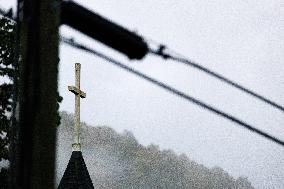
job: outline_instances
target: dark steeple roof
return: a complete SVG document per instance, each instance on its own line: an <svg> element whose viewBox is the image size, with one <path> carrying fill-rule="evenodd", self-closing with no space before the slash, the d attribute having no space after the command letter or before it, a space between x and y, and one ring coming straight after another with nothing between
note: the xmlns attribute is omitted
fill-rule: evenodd
<svg viewBox="0 0 284 189"><path fill-rule="evenodd" d="M66 169L58 187L58 189L94 189L94 187L83 158L82 153L81 151L73 151L70 159Z"/></svg>

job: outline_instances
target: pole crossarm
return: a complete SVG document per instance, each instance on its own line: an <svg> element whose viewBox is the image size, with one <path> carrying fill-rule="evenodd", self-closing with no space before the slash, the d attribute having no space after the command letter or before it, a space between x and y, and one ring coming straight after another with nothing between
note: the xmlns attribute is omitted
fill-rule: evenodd
<svg viewBox="0 0 284 189"><path fill-rule="evenodd" d="M67 25L85 34L92 38L97 40L106 45L124 54L130 59L135 59L139 60L143 58L147 54L149 49L147 44L142 37L135 33L103 17L80 5L75 2L71 1L61 1L61 24Z"/></svg>

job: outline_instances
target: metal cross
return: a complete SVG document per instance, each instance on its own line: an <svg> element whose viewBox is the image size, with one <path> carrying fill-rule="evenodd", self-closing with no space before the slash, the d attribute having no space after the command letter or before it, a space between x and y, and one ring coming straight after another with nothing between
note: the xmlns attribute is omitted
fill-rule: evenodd
<svg viewBox="0 0 284 189"><path fill-rule="evenodd" d="M73 151L81 151L80 138L80 98L85 98L87 94L80 90L80 72L81 64L79 63L75 63L75 86L68 86L68 90L75 94L75 107L74 126L74 140L72 146Z"/></svg>

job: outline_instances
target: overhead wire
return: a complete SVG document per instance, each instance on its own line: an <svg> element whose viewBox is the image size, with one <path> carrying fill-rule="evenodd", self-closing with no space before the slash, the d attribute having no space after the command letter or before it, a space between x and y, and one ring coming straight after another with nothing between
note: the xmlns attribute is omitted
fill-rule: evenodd
<svg viewBox="0 0 284 189"><path fill-rule="evenodd" d="M147 38L144 37L149 44L152 43L159 47L158 50L154 50L153 48L149 48L149 53L159 56L165 59L165 60L169 59L174 61L177 62L185 64L185 65L190 66L211 76L247 94L252 96L265 103L270 105L275 108L276 108L281 111L284 112L284 106L280 105L280 104L273 101L262 95L258 94L252 90L247 88L236 82L214 71L188 59L184 56L170 49L156 41L150 38L146 37ZM12 15L12 10L6 11L0 8L0 14L1 14L10 19L14 21L16 21L15 20ZM165 50L169 50L173 52L171 53L166 53Z"/></svg>
<svg viewBox="0 0 284 189"><path fill-rule="evenodd" d="M168 48L164 45L159 45L159 46L158 50L156 50L150 49L149 53L160 56L166 60L168 59L177 62L182 63L185 65L190 66L211 76L239 90L256 98L261 101L274 107L283 112L284 112L284 106L281 105L267 98L262 95L258 94L252 90L247 88L236 82L214 71L188 59L181 55L177 53L174 54L178 54L175 56L169 53L164 52Z"/></svg>
<svg viewBox="0 0 284 189"><path fill-rule="evenodd" d="M74 40L73 38L69 38L61 37L61 41L71 46L71 47L79 49L88 52L101 58L114 65L147 81L173 94L193 103L194 104L218 115L247 129L250 131L255 133L263 137L284 147L284 141L273 136L268 133L257 128L239 119L232 115L226 113L222 111L191 96L168 85L167 84L157 80L124 64L102 53L75 41Z"/></svg>
<svg viewBox="0 0 284 189"><path fill-rule="evenodd" d="M160 87L164 89L197 105L220 116L229 120L235 123L272 141L283 146L284 146L284 142L281 140L269 134L254 127L235 117L215 108L212 106L207 104L184 93L166 84L148 76L111 58L95 50L78 43L73 40L73 38L60 37L61 41L70 45L78 49L86 51L106 60L111 63L123 69ZM150 53L161 56L165 59L170 59L187 65L197 69L206 73L234 87L263 101L284 112L284 107L256 93L251 90L246 88L235 82L203 66L189 60L176 53L177 57L170 54L165 53L166 46L160 45L159 49L155 50L149 49ZM5 14L6 11L0 10L0 14L5 16L14 21L15 21L11 14Z"/></svg>

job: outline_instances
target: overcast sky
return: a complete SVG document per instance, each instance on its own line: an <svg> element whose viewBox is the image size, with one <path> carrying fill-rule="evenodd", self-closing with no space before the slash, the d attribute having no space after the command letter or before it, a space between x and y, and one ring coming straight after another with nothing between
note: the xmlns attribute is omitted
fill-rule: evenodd
<svg viewBox="0 0 284 189"><path fill-rule="evenodd" d="M185 153L192 159L209 167L219 166L235 177L242 175L247 176L256 188L284 188L284 148L252 133L228 121L194 105L121 70L94 56L71 48L65 45L60 45L60 65L59 92L64 99L61 105L61 109L69 112L74 112L74 95L67 90L67 85L74 85L74 63L79 61L82 65L81 78L81 89L87 93L87 98L81 101L81 120L92 125L107 125L120 132L127 130L131 131L142 144L147 145L152 143L157 144L163 149L172 149L178 153ZM278 0L217 0L213 1L187 0L174 1L170 0L149 0L143 1L123 0L93 1L81 0L77 2L127 28L153 40L163 43L193 60L279 103L284 105L284 1ZM197 98L237 117L284 140L284 113L279 111L212 78L189 67L160 59L149 55L141 61L129 61L126 57L63 25L60 32L66 36L72 36L77 40L114 57L137 69L173 86ZM16 1L0 0L2 6L7 8Z"/></svg>

